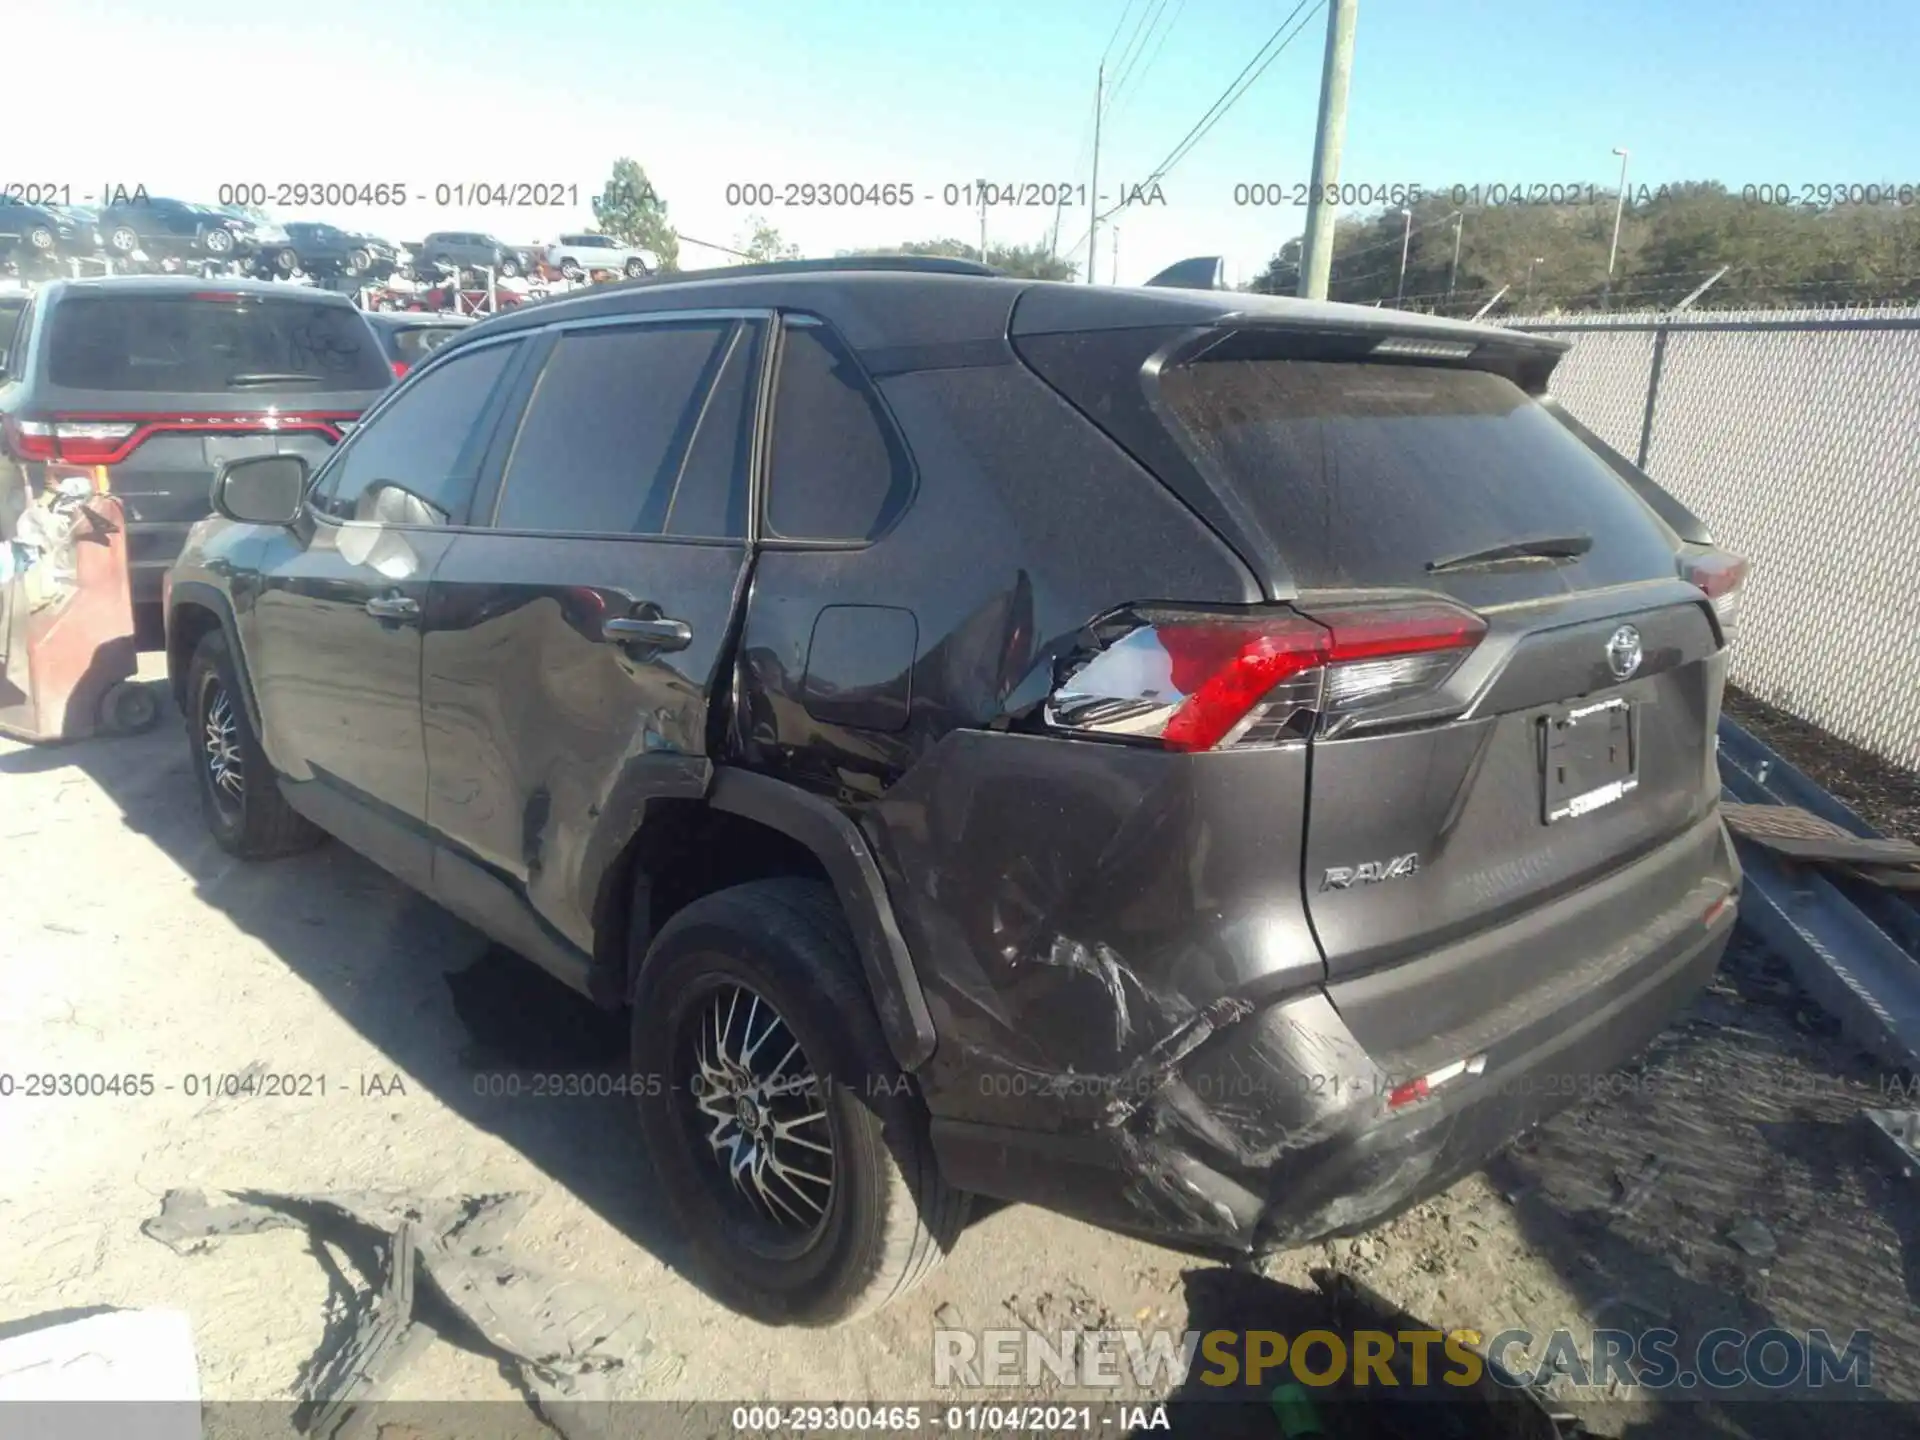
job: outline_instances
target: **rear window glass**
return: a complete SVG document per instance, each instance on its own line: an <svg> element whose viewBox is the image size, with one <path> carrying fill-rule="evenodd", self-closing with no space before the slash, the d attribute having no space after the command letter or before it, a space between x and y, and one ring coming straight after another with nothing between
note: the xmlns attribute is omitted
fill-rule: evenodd
<svg viewBox="0 0 1920 1440"><path fill-rule="evenodd" d="M1588 583L1673 573L1672 541L1646 507L1600 458L1517 386L1496 374L1446 367L1371 363L1257 360L1199 363L1163 374L1160 391L1203 455L1275 539L1301 587L1423 584L1429 565L1521 539L1586 536L1593 544L1582 564Z"/></svg>
<svg viewBox="0 0 1920 1440"><path fill-rule="evenodd" d="M281 389L297 393L385 389L391 372L365 320L351 307L271 298L234 301L158 295L80 295L65 297L50 315L48 377L56 387L144 393L259 394Z"/></svg>

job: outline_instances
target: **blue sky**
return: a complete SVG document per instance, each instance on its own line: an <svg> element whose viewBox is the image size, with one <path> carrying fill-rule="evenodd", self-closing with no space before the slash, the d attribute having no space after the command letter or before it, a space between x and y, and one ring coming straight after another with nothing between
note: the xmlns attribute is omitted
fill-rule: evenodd
<svg viewBox="0 0 1920 1440"><path fill-rule="evenodd" d="M728 181L910 182L921 197L909 210L760 208L806 254L938 236L978 237L978 212L940 203L945 183L1085 181L1096 66L1123 16L1123 0L699 0L330 0L323 6L189 5L141 0L67 0L34 8L12 56L84 57L85 95L53 107L13 107L0 181L71 184L77 197L112 181L207 200L223 182L402 182L418 195L440 183L546 181L579 186L577 210L440 210L429 203L370 213L366 227L402 240L435 228L482 225L517 243L577 227L617 155L640 159L686 234L729 245L749 229L749 211L727 205ZM1920 181L1920 126L1913 117L1920 2L1896 0L1360 0L1344 181L1359 183L1614 183L1617 145L1632 149L1631 184L1715 177L1728 183ZM1189 253L1226 253L1231 278L1244 278L1300 227L1301 211L1235 206L1235 183L1307 179L1325 27L1323 10L1162 184L1167 204L1120 215L1118 278L1133 283ZM1147 177L1294 8L1292 0L1166 0L1106 118L1101 191ZM988 215L989 240L1039 240L1053 222L1051 210L1000 208ZM1116 60L1157 0L1134 0L1111 48ZM1063 248L1086 232L1081 209L1062 221ZM277 210L282 218L343 218L337 209ZM1104 236L1097 278L1115 273ZM725 259L688 247L682 263Z"/></svg>

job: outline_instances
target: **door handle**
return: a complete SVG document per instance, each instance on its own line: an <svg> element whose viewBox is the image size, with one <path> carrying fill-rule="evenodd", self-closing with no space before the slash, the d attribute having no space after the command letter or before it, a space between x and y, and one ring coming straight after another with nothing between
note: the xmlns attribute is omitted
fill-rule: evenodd
<svg viewBox="0 0 1920 1440"><path fill-rule="evenodd" d="M367 601L364 608L369 615L386 620L413 620L419 617L420 607L417 601L406 597L389 596L373 598Z"/></svg>
<svg viewBox="0 0 1920 1440"><path fill-rule="evenodd" d="M603 622L603 637L620 644L643 644L663 651L676 651L686 648L692 640L691 627L678 619L615 617Z"/></svg>

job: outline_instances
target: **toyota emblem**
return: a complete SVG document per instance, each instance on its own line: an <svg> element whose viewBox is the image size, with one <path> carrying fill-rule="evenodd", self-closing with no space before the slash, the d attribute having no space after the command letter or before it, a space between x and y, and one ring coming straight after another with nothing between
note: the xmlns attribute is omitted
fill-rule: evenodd
<svg viewBox="0 0 1920 1440"><path fill-rule="evenodd" d="M1614 631L1606 644L1606 659L1614 678L1624 681L1633 675L1640 666L1643 656L1641 635L1637 629L1630 625L1623 625Z"/></svg>

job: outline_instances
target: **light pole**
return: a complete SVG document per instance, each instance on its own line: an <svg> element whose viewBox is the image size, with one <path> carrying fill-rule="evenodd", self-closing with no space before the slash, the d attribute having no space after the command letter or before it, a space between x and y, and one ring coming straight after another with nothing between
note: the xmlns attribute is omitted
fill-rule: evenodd
<svg viewBox="0 0 1920 1440"><path fill-rule="evenodd" d="M1621 158L1621 166L1615 218L1609 256L1606 281L1603 290L1603 301L1610 300L1611 286L1614 273L1625 199L1629 150L1623 147L1615 147L1612 152Z"/></svg>
<svg viewBox="0 0 1920 1440"><path fill-rule="evenodd" d="M1409 255L1412 211L1408 208L1402 207L1399 212L1403 217L1403 243L1396 297L1397 304L1403 299L1405 282Z"/></svg>
<svg viewBox="0 0 1920 1440"><path fill-rule="evenodd" d="M1450 304L1453 298L1460 255L1464 216L1464 210L1455 211L1454 218L1456 232L1447 290L1447 297Z"/></svg>
<svg viewBox="0 0 1920 1440"><path fill-rule="evenodd" d="M1543 262L1544 257L1535 257L1530 261L1527 272L1525 292L1527 305L1530 313L1532 305L1532 284L1534 267Z"/></svg>

